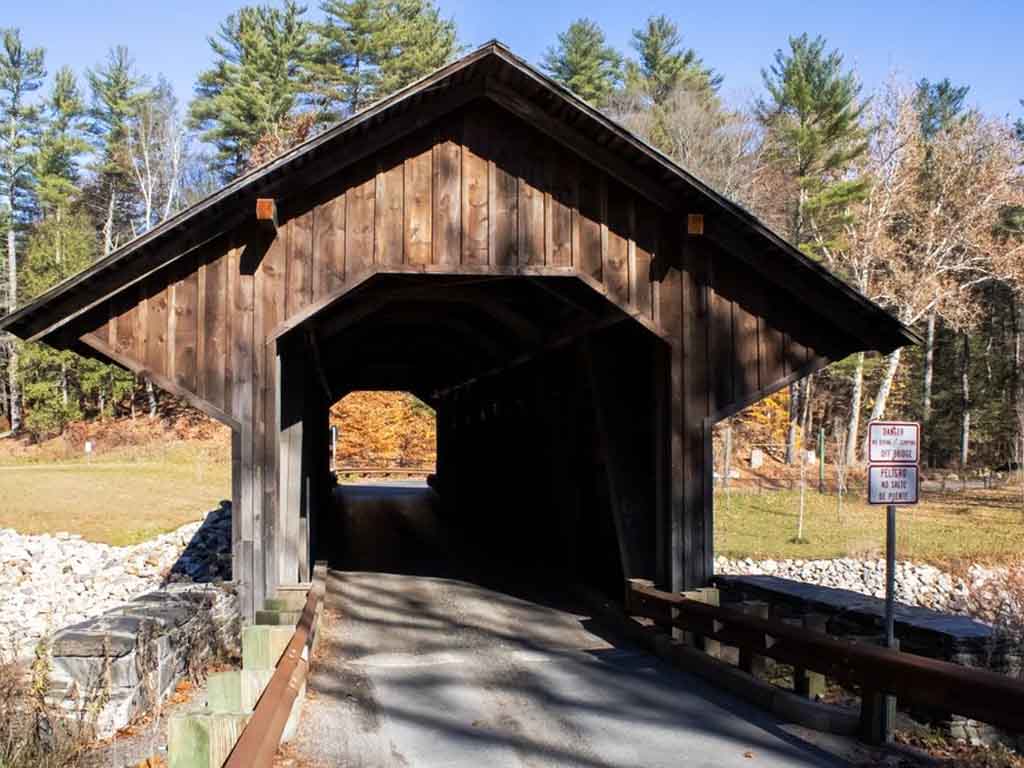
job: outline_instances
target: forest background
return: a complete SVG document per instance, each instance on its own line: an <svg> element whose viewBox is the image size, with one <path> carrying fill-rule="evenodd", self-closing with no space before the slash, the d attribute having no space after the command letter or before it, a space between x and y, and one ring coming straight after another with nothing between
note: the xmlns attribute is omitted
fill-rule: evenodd
<svg viewBox="0 0 1024 768"><path fill-rule="evenodd" d="M972 102L970 84L927 73L894 74L869 91L842 52L818 35L799 33L780 41L776 55L762 63L758 93L743 98L727 95L714 50L694 51L672 17L638 18L626 49L613 47L597 22L581 17L556 36L537 65L724 194L752 210L785 237L920 333L926 343L882 357L856 354L744 412L728 425L746 445L761 445L783 462L796 462L801 447L815 448L822 433L831 461L848 465L862 461L864 423L884 416L925 422L926 461L930 466L994 467L1019 461L1024 446L1024 118L987 114ZM12 310L231 180L462 54L457 18L446 18L431 0L326 0L313 9L293 3L241 7L208 32L208 63L189 94L179 94L160 72L141 72L129 47L96 50L96 65L76 73L15 27L0 31L0 236L5 258L0 275L0 309ZM170 398L124 370L7 337L0 339L0 434L36 441L62 433L74 424L117 417L157 417Z"/></svg>

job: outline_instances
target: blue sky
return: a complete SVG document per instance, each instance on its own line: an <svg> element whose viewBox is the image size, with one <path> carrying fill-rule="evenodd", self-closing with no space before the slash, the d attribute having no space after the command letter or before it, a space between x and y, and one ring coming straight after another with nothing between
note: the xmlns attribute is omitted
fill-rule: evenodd
<svg viewBox="0 0 1024 768"><path fill-rule="evenodd" d="M1021 0L912 0L819 0L812 2L789 0L688 3L641 0L610 2L567 0L439 0L443 12L457 19L462 41L471 47L497 37L526 59L536 63L556 37L573 19L585 15L599 22L614 45L626 50L632 30L651 14L664 13L678 21L686 43L694 47L707 63L725 75L724 93L736 99L747 99L761 91L760 70L791 33L823 34L858 69L868 88L878 84L894 68L910 79L950 77L955 83L971 85L970 102L993 115L1024 116L1019 100L1024 97L1024 4ZM175 0L160 3L125 0L1 0L0 26L19 26L29 43L46 46L50 70L67 63L79 72L99 61L111 45L127 44L143 72L166 74L183 100L190 98L196 74L211 61L206 39L224 16L243 3L239 0ZM317 2L308 2L313 13Z"/></svg>

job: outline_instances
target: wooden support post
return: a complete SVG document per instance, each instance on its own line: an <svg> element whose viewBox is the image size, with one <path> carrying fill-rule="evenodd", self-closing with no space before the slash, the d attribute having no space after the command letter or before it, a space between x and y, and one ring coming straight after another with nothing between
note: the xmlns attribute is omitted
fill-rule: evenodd
<svg viewBox="0 0 1024 768"><path fill-rule="evenodd" d="M303 456L307 444L303 434L309 398L305 385L303 368L290 364L296 359L290 351L278 354L278 422L279 426L278 447L278 513L277 540L278 584L293 584L299 581L300 520L302 516L302 507L304 487Z"/></svg>
<svg viewBox="0 0 1024 768"><path fill-rule="evenodd" d="M860 721L860 737L864 742L874 745L880 745L892 741L896 711L896 697L877 690L869 689L862 689L861 694ZM899 644L898 638L894 643L894 647L898 650Z"/></svg>
<svg viewBox="0 0 1024 768"><path fill-rule="evenodd" d="M813 700L817 700L824 696L826 685L825 675L799 667L794 667L794 690L797 694ZM822 633L826 633L827 614L810 613L802 616L802 625L805 630Z"/></svg>
<svg viewBox="0 0 1024 768"><path fill-rule="evenodd" d="M622 571L627 578L632 575L629 545L624 523L617 463L613 453L608 431L608 427L603 396L598 375L596 371L590 341L585 337L582 344L582 351L592 405L595 416L595 427L598 437L598 446L604 467L607 489L607 493L617 537Z"/></svg>
<svg viewBox="0 0 1024 768"><path fill-rule="evenodd" d="M763 678L767 676L767 660L747 649L741 647L739 658L739 666L741 670L756 677ZM770 607L767 602L759 601L744 601L738 605L740 610L749 615L756 616L763 619L769 619Z"/></svg>

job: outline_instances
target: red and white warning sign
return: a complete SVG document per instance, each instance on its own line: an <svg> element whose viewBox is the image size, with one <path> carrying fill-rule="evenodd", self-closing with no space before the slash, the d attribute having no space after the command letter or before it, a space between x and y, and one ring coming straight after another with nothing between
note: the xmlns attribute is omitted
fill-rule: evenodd
<svg viewBox="0 0 1024 768"><path fill-rule="evenodd" d="M919 482L920 426L913 422L890 422L877 421L869 423L868 453L868 482L869 504L902 505L918 503Z"/></svg>
<svg viewBox="0 0 1024 768"><path fill-rule="evenodd" d="M917 464L919 460L920 427L916 422L874 421L869 424L868 463L898 463Z"/></svg>

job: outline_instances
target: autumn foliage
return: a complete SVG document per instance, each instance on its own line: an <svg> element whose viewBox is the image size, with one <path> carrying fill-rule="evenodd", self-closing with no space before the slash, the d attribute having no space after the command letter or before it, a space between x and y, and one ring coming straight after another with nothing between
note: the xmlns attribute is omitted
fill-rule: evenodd
<svg viewBox="0 0 1024 768"><path fill-rule="evenodd" d="M432 467L436 460L436 432L434 410L410 393L367 391L351 393L331 408L331 425L338 428L337 463L338 467Z"/></svg>

